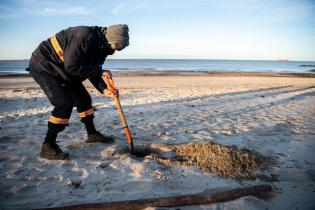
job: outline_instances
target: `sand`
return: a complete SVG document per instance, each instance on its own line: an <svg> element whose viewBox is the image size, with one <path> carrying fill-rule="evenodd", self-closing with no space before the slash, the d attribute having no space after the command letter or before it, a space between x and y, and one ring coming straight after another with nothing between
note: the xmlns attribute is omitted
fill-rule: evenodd
<svg viewBox="0 0 315 210"><path fill-rule="evenodd" d="M168 146L174 154L170 157L166 157L159 151L158 153L152 152L151 155L158 161L168 166L173 166L177 165L182 166L193 166L205 172L216 174L220 176L238 179L246 178L247 179L265 178L269 180L277 177L270 175L270 176L263 174L270 168L275 165L275 161L271 158L262 156L252 151L244 149L240 149L235 146L227 146L209 141L200 142L184 144L173 146Z"/></svg>
<svg viewBox="0 0 315 210"><path fill-rule="evenodd" d="M116 136L116 145L85 144L86 133L75 110L70 118L71 124L58 138L60 146L71 155L70 161L50 161L37 157L45 134L47 119L52 108L49 102L37 85L28 77L0 77L0 126L1 130L0 135L0 209L25 209L62 206L84 203L91 203L190 194L217 189L266 183L271 184L276 191L276 195L270 198L245 197L232 201L206 205L178 207L184 209L315 209L315 183L315 78L306 78L282 75L208 75L202 74L180 75L162 75L115 75L115 81L120 90L122 104L136 145L146 144L181 145L202 142L212 142L226 148L236 147L236 151L252 151L256 154L275 160L275 164L259 172L273 178L269 179L251 174L242 178L230 176L192 166L177 164L166 166L155 159L134 157L128 154L118 152L126 146L126 140L113 100L100 95L87 83L85 83L92 95L93 105L97 108L95 122L97 129L105 134ZM255 163L249 168L255 168Z"/></svg>

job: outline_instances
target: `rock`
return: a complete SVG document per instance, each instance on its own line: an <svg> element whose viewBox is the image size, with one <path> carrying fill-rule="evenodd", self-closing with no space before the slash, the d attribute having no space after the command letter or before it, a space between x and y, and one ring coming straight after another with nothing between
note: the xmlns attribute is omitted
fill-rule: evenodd
<svg viewBox="0 0 315 210"><path fill-rule="evenodd" d="M224 130L220 132L223 134L229 136L233 134L232 131L228 130Z"/></svg>
<svg viewBox="0 0 315 210"><path fill-rule="evenodd" d="M159 137L161 137L163 135L162 132L158 131L158 133L157 131L155 135Z"/></svg>
<svg viewBox="0 0 315 210"><path fill-rule="evenodd" d="M101 163L98 167L101 168L105 168L111 164L111 162L105 162Z"/></svg>
<svg viewBox="0 0 315 210"><path fill-rule="evenodd" d="M81 186L81 180L78 178L70 178L67 184L68 184L68 186L72 187L77 189L78 188Z"/></svg>
<svg viewBox="0 0 315 210"><path fill-rule="evenodd" d="M170 136L171 134L172 133L168 131L166 132L165 133L166 136Z"/></svg>

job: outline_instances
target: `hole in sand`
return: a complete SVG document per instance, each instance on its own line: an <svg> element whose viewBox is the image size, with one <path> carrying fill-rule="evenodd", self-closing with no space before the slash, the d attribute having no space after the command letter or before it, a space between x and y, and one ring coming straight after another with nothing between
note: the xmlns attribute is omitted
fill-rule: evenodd
<svg viewBox="0 0 315 210"><path fill-rule="evenodd" d="M147 156L152 154L154 152L148 147L144 147L144 146L142 147L134 147L134 153L132 155L136 157L143 158Z"/></svg>
<svg viewBox="0 0 315 210"><path fill-rule="evenodd" d="M144 145L134 145L134 152L135 153L131 154L129 149L128 147L124 147L124 148L118 151L118 153L126 154L130 154L134 157L141 158L145 158L145 157L150 155L155 152L148 146Z"/></svg>

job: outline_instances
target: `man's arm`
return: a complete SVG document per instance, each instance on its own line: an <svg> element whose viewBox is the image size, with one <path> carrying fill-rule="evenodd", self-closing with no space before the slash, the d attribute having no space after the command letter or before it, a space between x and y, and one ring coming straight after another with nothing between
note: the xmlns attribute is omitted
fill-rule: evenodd
<svg viewBox="0 0 315 210"><path fill-rule="evenodd" d="M97 90L101 93L103 93L106 88L107 90L107 86L102 77L102 72L98 73L96 73L96 74L90 77L89 76L89 80Z"/></svg>

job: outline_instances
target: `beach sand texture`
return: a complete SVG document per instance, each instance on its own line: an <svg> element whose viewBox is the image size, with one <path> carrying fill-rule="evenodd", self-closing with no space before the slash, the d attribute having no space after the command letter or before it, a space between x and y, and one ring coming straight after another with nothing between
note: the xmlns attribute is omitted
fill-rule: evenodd
<svg viewBox="0 0 315 210"><path fill-rule="evenodd" d="M99 94L86 82L93 99L93 104L97 109L95 116L95 123L98 130L105 134L116 136L116 145L86 144L86 132L74 108L69 125L58 137L60 146L71 155L70 161L50 161L37 157L46 132L48 118L52 107L44 94L32 80L26 77L0 78L0 130L0 167L0 209L22 209L54 207L86 203L91 203L192 194L219 188L227 188L266 183L272 185L276 192L273 197L259 198L249 196L226 202L206 205L179 207L181 209L315 209L315 78L253 76L225 76L192 74L191 76L125 76L117 75L114 79L121 92L121 102L136 145L156 143L174 145L207 141L254 151L275 160L275 164L262 173L273 179L239 179L202 171L197 168L183 165L166 166L151 158L135 158L128 154L116 152L126 146L126 140L114 101Z"/></svg>

